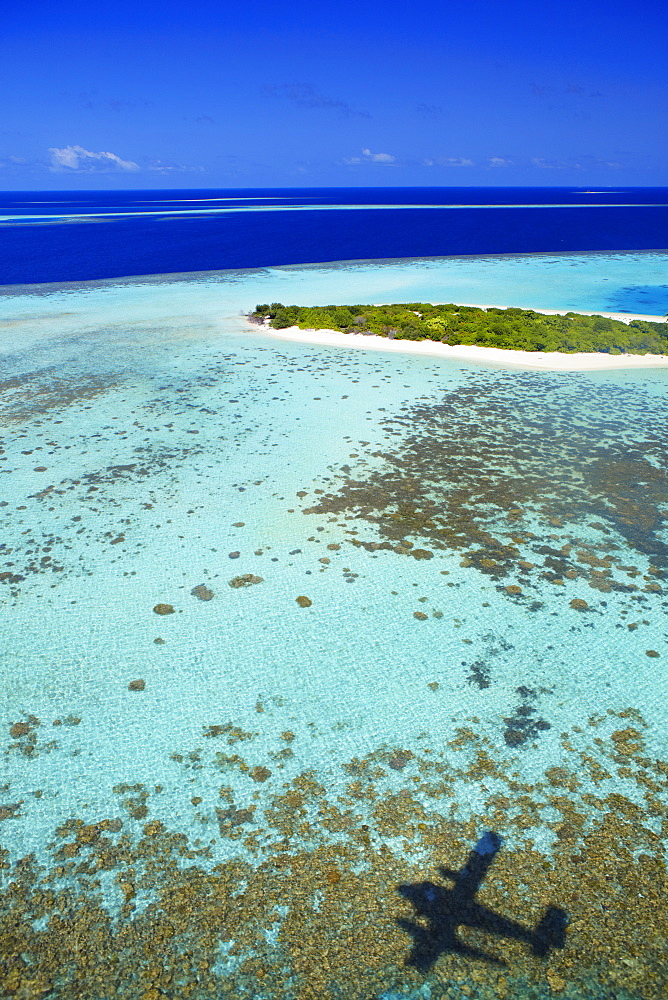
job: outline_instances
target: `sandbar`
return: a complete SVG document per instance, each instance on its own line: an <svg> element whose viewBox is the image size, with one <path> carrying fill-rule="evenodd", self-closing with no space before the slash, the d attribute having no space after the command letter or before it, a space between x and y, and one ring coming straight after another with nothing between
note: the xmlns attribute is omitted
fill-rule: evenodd
<svg viewBox="0 0 668 1000"><path fill-rule="evenodd" d="M391 340L381 336L362 334L349 334L339 331L302 329L296 326L278 330L266 324L260 328L270 335L282 339L325 346L406 353L434 357L455 361L506 367L514 367L559 371L582 371L668 367L668 355L653 355L586 353L536 352L463 345L447 345L432 341ZM666 317L635 314L576 311L584 315L597 315L629 323L633 320L645 320L653 322L666 322ZM565 314L568 310L533 309L533 311L551 315ZM488 305L476 305L475 308L493 308Z"/></svg>

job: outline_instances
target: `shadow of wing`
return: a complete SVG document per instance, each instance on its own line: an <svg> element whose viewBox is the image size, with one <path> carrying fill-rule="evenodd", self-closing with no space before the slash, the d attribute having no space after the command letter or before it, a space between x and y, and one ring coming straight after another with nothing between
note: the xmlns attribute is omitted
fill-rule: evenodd
<svg viewBox="0 0 668 1000"><path fill-rule="evenodd" d="M501 959L458 941L456 945L452 950L467 957L476 958L491 964L501 967L507 967L507 963Z"/></svg>
<svg viewBox="0 0 668 1000"><path fill-rule="evenodd" d="M479 904L473 904L470 908L465 920L466 925L477 928L501 937L528 942L534 945L535 937L532 931L515 921L505 917Z"/></svg>
<svg viewBox="0 0 668 1000"><path fill-rule="evenodd" d="M424 973L429 971L443 949L439 947L440 943L435 940L429 930L409 920L401 918L396 921L403 930L413 938L413 944L404 964L417 968Z"/></svg>

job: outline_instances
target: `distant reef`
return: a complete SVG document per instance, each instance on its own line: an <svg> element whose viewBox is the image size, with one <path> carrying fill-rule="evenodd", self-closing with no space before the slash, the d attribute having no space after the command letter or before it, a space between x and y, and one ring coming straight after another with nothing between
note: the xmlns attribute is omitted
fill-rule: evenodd
<svg viewBox="0 0 668 1000"><path fill-rule="evenodd" d="M668 324L635 319L628 323L598 315L586 315L570 312L563 315L549 315L526 309L514 308L486 308L448 304L411 303L394 305L336 305L308 307L274 303L258 305L248 318L255 323L267 322L276 330L295 326L302 329L327 330L353 334L361 333L395 339L418 341L429 340L448 345L464 345L537 352L668 355Z"/></svg>

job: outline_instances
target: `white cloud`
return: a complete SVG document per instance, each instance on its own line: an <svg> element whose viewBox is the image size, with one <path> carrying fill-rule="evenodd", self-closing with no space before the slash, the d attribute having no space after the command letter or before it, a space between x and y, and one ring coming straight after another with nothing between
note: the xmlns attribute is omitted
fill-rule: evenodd
<svg viewBox="0 0 668 1000"><path fill-rule="evenodd" d="M423 165L429 167L437 166L456 167L467 167L474 166L474 161L470 159L462 157L448 157L444 158L431 158L423 160Z"/></svg>
<svg viewBox="0 0 668 1000"><path fill-rule="evenodd" d="M393 155L386 153L372 153L371 149L366 148L362 150L363 156L370 160L371 162L384 163L392 163L396 160Z"/></svg>
<svg viewBox="0 0 668 1000"><path fill-rule="evenodd" d="M63 148L52 148L48 149L51 159L51 170L55 172L67 171L80 172L134 172L140 169L138 165L132 161L124 160L112 152L92 152L78 145L71 145Z"/></svg>
<svg viewBox="0 0 668 1000"><path fill-rule="evenodd" d="M495 157L488 158L488 164L493 167L502 167L507 166L512 164L512 160L506 158L500 157Z"/></svg>
<svg viewBox="0 0 668 1000"><path fill-rule="evenodd" d="M20 157L11 154L0 159L0 169L15 167L28 166L30 161Z"/></svg>
<svg viewBox="0 0 668 1000"><path fill-rule="evenodd" d="M203 172L204 167L192 167L180 165L172 162L167 162L159 160L155 160L148 164L147 169L152 172L162 173L162 174L190 172Z"/></svg>
<svg viewBox="0 0 668 1000"><path fill-rule="evenodd" d="M582 169L582 164L576 161L550 160L540 157L533 157L531 160L532 165L541 169Z"/></svg>
<svg viewBox="0 0 668 1000"><path fill-rule="evenodd" d="M350 106L347 102L321 94L314 89L310 84L300 83L295 83L276 86L265 86L262 91L269 97L286 98L299 107L314 109L330 109L339 111L345 117L357 117L370 118L371 115Z"/></svg>
<svg viewBox="0 0 668 1000"><path fill-rule="evenodd" d="M385 165L389 165L395 163L396 159L393 155L384 152L374 153L368 148L362 149L362 156L352 157L344 159L344 163L348 165L355 165L363 163L376 163Z"/></svg>

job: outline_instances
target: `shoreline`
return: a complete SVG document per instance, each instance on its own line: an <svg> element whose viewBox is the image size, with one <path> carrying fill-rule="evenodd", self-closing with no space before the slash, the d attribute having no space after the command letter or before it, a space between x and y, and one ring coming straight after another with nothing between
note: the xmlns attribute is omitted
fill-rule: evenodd
<svg viewBox="0 0 668 1000"><path fill-rule="evenodd" d="M668 367L668 355L610 355L599 353L532 352L468 345L447 345L432 341L390 340L380 336L365 334L349 334L327 329L302 329L296 326L278 330L271 328L267 323L260 326L249 323L255 330L259 329L278 339L327 346L406 353L441 358L445 360L471 362L496 366L557 371L589 371ZM658 316L583 311L577 310L581 315L596 315L629 323L634 320L667 323L666 317ZM533 311L548 315L563 315L572 310L533 309ZM469 303L457 303L483 309L498 307Z"/></svg>

